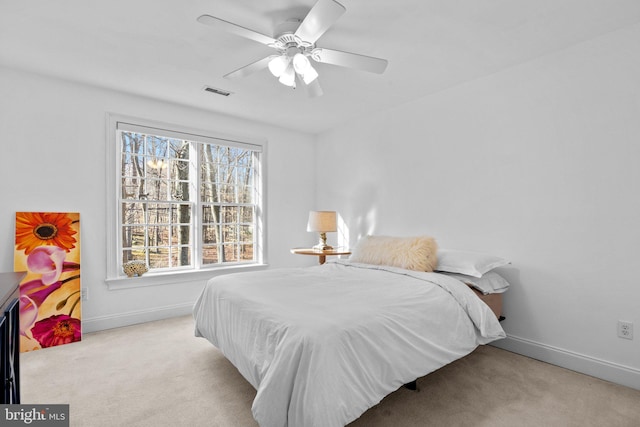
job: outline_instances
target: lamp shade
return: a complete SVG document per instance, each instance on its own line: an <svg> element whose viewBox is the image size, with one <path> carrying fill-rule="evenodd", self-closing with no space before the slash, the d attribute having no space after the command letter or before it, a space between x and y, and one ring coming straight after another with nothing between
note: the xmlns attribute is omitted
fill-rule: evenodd
<svg viewBox="0 0 640 427"><path fill-rule="evenodd" d="M309 216L307 227L307 231L312 232L319 232L323 233L330 232L336 232L337 230L336 211L310 211Z"/></svg>

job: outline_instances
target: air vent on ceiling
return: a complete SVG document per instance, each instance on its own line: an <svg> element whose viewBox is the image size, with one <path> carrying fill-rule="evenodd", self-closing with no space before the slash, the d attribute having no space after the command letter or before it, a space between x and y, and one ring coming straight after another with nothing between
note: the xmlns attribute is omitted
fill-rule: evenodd
<svg viewBox="0 0 640 427"><path fill-rule="evenodd" d="M205 86L204 89L205 91L213 93L224 96L228 96L232 93L231 92L216 88L207 86Z"/></svg>

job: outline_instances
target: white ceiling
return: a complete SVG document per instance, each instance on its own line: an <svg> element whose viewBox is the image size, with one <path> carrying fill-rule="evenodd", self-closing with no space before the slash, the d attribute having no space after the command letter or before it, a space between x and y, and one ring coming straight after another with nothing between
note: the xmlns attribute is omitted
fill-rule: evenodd
<svg viewBox="0 0 640 427"><path fill-rule="evenodd" d="M532 59L640 21L640 0L340 0L347 12L316 42L319 46L388 59L389 65L385 73L380 75L324 64L317 64L324 96L310 99L303 88L293 90L282 85L266 70L232 82L221 76L273 52L268 47L196 22L200 14L209 14L268 35L274 35L276 24L291 18L303 18L316 0L28 0L0 0L0 64L247 118L312 133L323 132L358 116L389 108ZM233 95L224 97L202 91L205 85L228 90Z"/></svg>

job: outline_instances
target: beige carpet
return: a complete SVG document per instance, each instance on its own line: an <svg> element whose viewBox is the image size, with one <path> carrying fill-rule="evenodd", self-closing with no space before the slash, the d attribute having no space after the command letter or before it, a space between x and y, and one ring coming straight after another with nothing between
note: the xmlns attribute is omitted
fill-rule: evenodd
<svg viewBox="0 0 640 427"><path fill-rule="evenodd" d="M257 426L251 415L251 404L256 392L208 341L193 336L193 320L188 316L84 335L83 342L22 354L22 402L37 404L69 403L71 426L190 426L234 427ZM640 426L640 391L616 385L488 346L482 346L470 355L418 380L419 391L415 392L402 388L390 395L355 421L349 427L460 426L562 426L630 426Z"/></svg>

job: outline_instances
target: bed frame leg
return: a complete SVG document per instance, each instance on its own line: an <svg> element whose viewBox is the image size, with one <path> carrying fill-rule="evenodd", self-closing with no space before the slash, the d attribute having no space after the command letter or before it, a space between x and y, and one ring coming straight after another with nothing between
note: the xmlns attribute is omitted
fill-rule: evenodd
<svg viewBox="0 0 640 427"><path fill-rule="evenodd" d="M404 384L404 387L410 390L415 391L417 390L417 380L415 380L406 384Z"/></svg>

